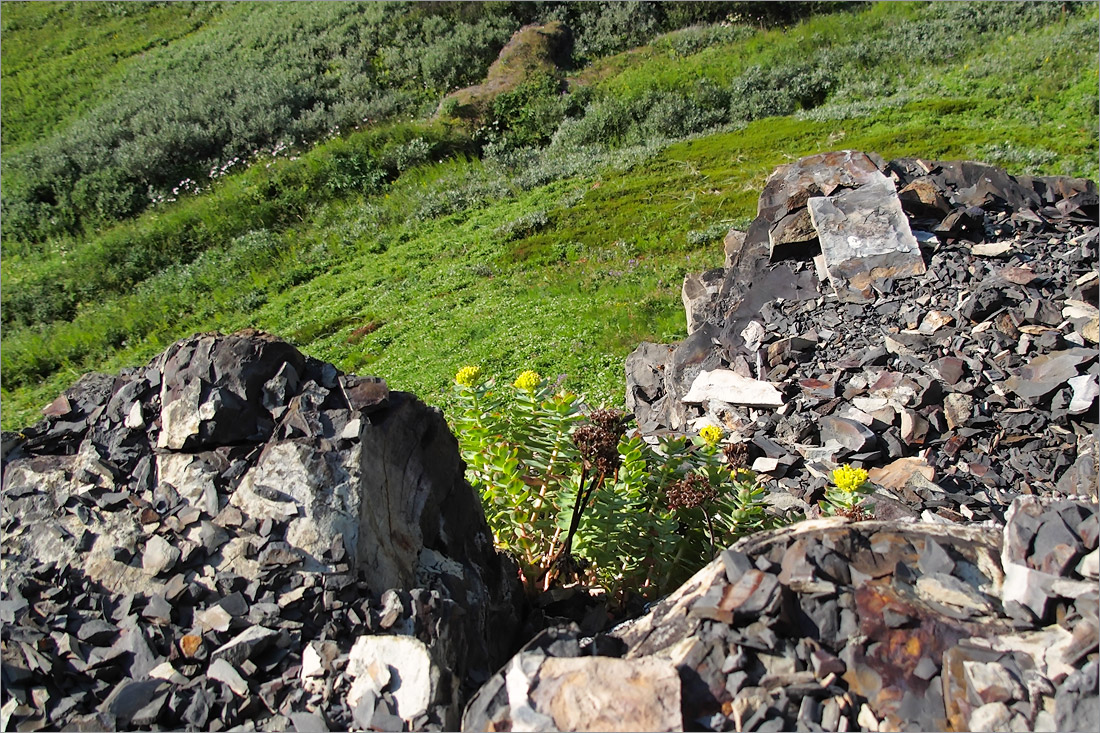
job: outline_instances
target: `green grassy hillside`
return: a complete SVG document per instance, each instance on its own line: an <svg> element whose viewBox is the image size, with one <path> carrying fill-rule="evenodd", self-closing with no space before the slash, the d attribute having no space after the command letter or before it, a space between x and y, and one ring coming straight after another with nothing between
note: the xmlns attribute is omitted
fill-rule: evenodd
<svg viewBox="0 0 1100 733"><path fill-rule="evenodd" d="M322 128L319 142L239 163L203 181L200 194L182 194L116 221L109 212L70 231L9 230L8 181L24 184L22 164L107 112L93 102L134 73L141 53L165 62L213 40L235 49L264 26L240 6L142 8L148 30L108 42L113 15L83 20L101 34L90 56L109 58L55 102L65 113L12 111L18 130L4 137L3 340L0 359L4 428L34 422L37 410L83 371L141 363L176 339L197 330L261 327L346 370L374 374L446 407L451 376L464 363L511 375L527 367L565 378L594 402L622 403L622 360L641 340L673 340L685 336L679 290L684 273L719 265L724 231L749 223L764 179L777 164L826 149L857 148L892 156L982 159L1017 173L1097 175L1097 6L1041 3L885 3L810 14L797 24L761 30L760 21L705 23L658 36L662 23L676 25L679 4L668 4L649 26L651 42L640 46L615 28L653 9L614 7L581 23L582 6L530 4L526 12L565 15L582 26L561 88L534 82L495 104L494 118L477 127L428 117L451 86L477 79L456 79L418 90L398 118L331 135ZM25 5L4 3L4 123L8 124L9 58L38 49L38 65L59 69L78 48L60 39L45 52L20 34L45 32L45 25L14 24ZM450 19L499 33L485 42L481 71L523 18L504 2L483 14ZM431 3L378 9L378 19L324 20L382 27L393 12L406 29L434 24ZM330 90L352 105L412 89L404 82L385 88L373 77L358 96L336 81ZM321 69L348 51L316 48L311 59Z"/></svg>

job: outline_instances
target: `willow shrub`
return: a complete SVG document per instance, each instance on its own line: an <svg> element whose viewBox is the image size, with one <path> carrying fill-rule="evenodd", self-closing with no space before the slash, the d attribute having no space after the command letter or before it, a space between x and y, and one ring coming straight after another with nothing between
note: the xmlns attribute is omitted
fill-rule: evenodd
<svg viewBox="0 0 1100 733"><path fill-rule="evenodd" d="M586 408L582 398L528 370L511 383L487 379L479 367L464 367L454 378L457 408L451 420L467 467L467 478L479 493L497 546L517 559L527 591L534 594L554 583L578 582L605 590L614 599L624 602L632 592L649 598L669 592L737 537L774 526L788 519L768 512L756 475L742 467L744 454L736 444L722 449L722 430L705 427L698 436L664 438L652 446L635 431L627 433L627 418L616 410Z"/></svg>

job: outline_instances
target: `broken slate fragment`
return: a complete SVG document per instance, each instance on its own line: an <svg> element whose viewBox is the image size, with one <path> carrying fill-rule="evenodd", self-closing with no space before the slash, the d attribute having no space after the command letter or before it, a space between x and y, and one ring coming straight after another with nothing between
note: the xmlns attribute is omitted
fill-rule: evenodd
<svg viewBox="0 0 1100 733"><path fill-rule="evenodd" d="M166 540L158 535L154 535L147 541L142 558L142 565L145 572L151 576L155 576L172 569L181 556L181 550L173 546Z"/></svg>
<svg viewBox="0 0 1100 733"><path fill-rule="evenodd" d="M224 659L232 664L237 665L261 651L280 635L278 631L259 626L255 626L247 629L211 653L212 660Z"/></svg>
<svg viewBox="0 0 1100 733"><path fill-rule="evenodd" d="M783 405L782 395L771 383L744 377L730 370L719 369L700 373L693 382L689 392L681 400L686 403L699 404L713 400L749 407L764 408L777 408Z"/></svg>
<svg viewBox="0 0 1100 733"><path fill-rule="evenodd" d="M809 198L807 204L820 241L830 279L842 300L869 301L874 297L874 287L883 285L884 281L924 274L926 269L917 241L913 235L892 181L880 173L860 188L830 197Z"/></svg>
<svg viewBox="0 0 1100 733"><path fill-rule="evenodd" d="M211 679L225 683L231 689L233 693L241 697L245 697L248 693L248 684L231 664L223 659L217 659L209 665L207 672L207 676Z"/></svg>
<svg viewBox="0 0 1100 733"><path fill-rule="evenodd" d="M1077 375L1077 365L1097 356L1095 350L1083 348L1073 348L1040 355L1032 359L1005 382L1005 387L1025 399L1035 399L1043 397L1064 384Z"/></svg>
<svg viewBox="0 0 1100 733"><path fill-rule="evenodd" d="M871 449L877 442L876 436L869 428L853 419L829 415L820 419L820 435L822 443L826 444L831 440L853 452L858 453Z"/></svg>
<svg viewBox="0 0 1100 733"><path fill-rule="evenodd" d="M1066 380L1074 392L1068 410L1070 414L1079 414L1089 411L1100 394L1100 387L1096 375L1080 375Z"/></svg>

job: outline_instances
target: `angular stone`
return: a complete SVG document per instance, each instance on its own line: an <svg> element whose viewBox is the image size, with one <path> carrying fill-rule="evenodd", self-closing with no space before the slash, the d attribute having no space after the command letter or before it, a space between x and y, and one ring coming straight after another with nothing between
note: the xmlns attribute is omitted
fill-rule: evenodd
<svg viewBox="0 0 1100 733"><path fill-rule="evenodd" d="M528 695L534 710L551 718L555 730L571 731L592 730L621 731L678 731L683 729L681 714L681 683L676 667L667 660L657 658L621 659L606 657L583 657L579 658L547 658L539 668L537 681Z"/></svg>
<svg viewBox="0 0 1100 733"><path fill-rule="evenodd" d="M820 419L820 438L823 443L833 441L853 452L859 453L870 449L878 442L874 432L867 427L852 419L830 415Z"/></svg>
<svg viewBox="0 0 1100 733"><path fill-rule="evenodd" d="M955 357L944 357L934 361L929 365L932 373L939 379L948 385L953 386L959 382L963 375L965 366L963 361Z"/></svg>
<svg viewBox="0 0 1100 733"><path fill-rule="evenodd" d="M964 675L971 689L983 703L1005 702L1026 699L1026 693L1023 687L1003 665L993 662L981 662L968 660L963 662Z"/></svg>
<svg viewBox="0 0 1100 733"><path fill-rule="evenodd" d="M793 256L805 251L809 243L816 243L818 235L807 209L801 208L781 218L770 228L768 233L770 252L770 261L776 262L782 259Z"/></svg>
<svg viewBox="0 0 1100 733"><path fill-rule="evenodd" d="M925 418L915 411L910 409L904 409L901 413L901 440L908 445L923 445L929 428L929 423Z"/></svg>
<svg viewBox="0 0 1100 733"><path fill-rule="evenodd" d="M1032 359L1005 381L1004 386L1024 399L1035 399L1040 398L1067 383L1069 379L1077 376L1077 366L1085 361L1097 357L1094 349L1074 348L1040 355Z"/></svg>
<svg viewBox="0 0 1100 733"><path fill-rule="evenodd" d="M1080 414L1089 411L1095 403L1097 398L1100 394L1100 385L1096 375L1080 375L1066 380L1073 391L1073 395L1068 410L1070 414Z"/></svg>
<svg viewBox="0 0 1100 733"><path fill-rule="evenodd" d="M378 664L392 669L397 683L390 686L396 707L395 713L404 720L410 720L426 712L435 692L433 680L438 679L438 670L435 669L426 646L416 638L400 636L361 636L352 647L349 655L346 674L353 679L367 673L372 664ZM358 700L353 701L349 698L348 704L353 708Z"/></svg>
<svg viewBox="0 0 1100 733"><path fill-rule="evenodd" d="M1012 720L1012 711L1002 702L995 702L982 705L973 711L969 719L969 731L1006 731L1010 730L1009 726Z"/></svg>
<svg viewBox="0 0 1100 733"><path fill-rule="evenodd" d="M689 391L681 400L686 403L698 404L715 400L734 405L767 409L773 409L783 406L783 396L771 383L744 377L732 371L719 369L700 373L693 382Z"/></svg>
<svg viewBox="0 0 1100 733"><path fill-rule="evenodd" d="M185 657L197 657L203 646L203 636L196 634L189 634L182 636L179 642L180 650Z"/></svg>
<svg viewBox="0 0 1100 733"><path fill-rule="evenodd" d="M919 275L926 271L919 247L900 204L894 184L881 173L860 188L831 197L810 198L807 204L819 237L831 281L842 299L865 301L872 299L875 285L881 287L884 281Z"/></svg>
<svg viewBox="0 0 1100 733"><path fill-rule="evenodd" d="M724 281L724 269L711 269L700 274L688 273L684 278L681 295L686 317L688 334L693 333L706 321L712 300L718 295Z"/></svg>
<svg viewBox="0 0 1100 733"><path fill-rule="evenodd" d="M949 325L954 322L954 318L948 313L944 311L932 310L927 313L919 325L918 330L921 334L927 335L931 335L943 327Z"/></svg>
<svg viewBox="0 0 1100 733"><path fill-rule="evenodd" d="M144 571L151 576L159 575L172 569L181 556L181 550L171 544L161 536L155 534L147 541L142 558L142 566Z"/></svg>
<svg viewBox="0 0 1100 733"><path fill-rule="evenodd" d="M944 401L944 412L946 417L948 428L953 430L967 425L970 419L974 403L974 399L970 394L952 393L945 396Z"/></svg>
<svg viewBox="0 0 1100 733"><path fill-rule="evenodd" d="M210 656L212 660L223 659L235 666L239 666L243 662L261 651L269 645L279 636L280 632L260 626L253 626L242 632L232 639L213 651Z"/></svg>
<svg viewBox="0 0 1100 733"><path fill-rule="evenodd" d="M225 683L231 689L233 693L240 697L246 697L249 691L248 684L235 668L230 663L223 659L217 659L210 664L207 670L207 676L211 679Z"/></svg>
<svg viewBox="0 0 1100 733"><path fill-rule="evenodd" d="M967 583L952 576L941 573L928 574L917 578L916 586L917 594L926 599L976 613L988 613L992 608L989 601Z"/></svg>
<svg viewBox="0 0 1100 733"><path fill-rule="evenodd" d="M906 486L915 474L921 475L928 481L932 481L936 470L922 458L916 457L900 458L885 466L871 469L868 473L868 479L873 483L886 488L896 490Z"/></svg>

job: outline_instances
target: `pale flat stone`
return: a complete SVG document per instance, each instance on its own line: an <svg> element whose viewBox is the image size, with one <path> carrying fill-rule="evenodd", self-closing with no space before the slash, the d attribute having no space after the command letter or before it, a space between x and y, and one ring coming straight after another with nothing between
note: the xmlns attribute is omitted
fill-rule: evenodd
<svg viewBox="0 0 1100 733"><path fill-rule="evenodd" d="M154 535L147 541L142 557L143 570L152 577L172 569L182 554L180 549L172 545L166 540L158 535Z"/></svg>
<svg viewBox="0 0 1100 733"><path fill-rule="evenodd" d="M810 198L807 203L819 238L831 281L842 298L865 301L874 297L872 286L877 282L923 274L926 268L916 239L913 235L892 181L878 172L861 188L834 196Z"/></svg>
<svg viewBox="0 0 1100 733"><path fill-rule="evenodd" d="M954 319L951 315L944 311L936 310L932 310L925 315L917 330L922 334L927 335L934 334L937 330L952 323Z"/></svg>
<svg viewBox="0 0 1100 733"><path fill-rule="evenodd" d="M976 256L995 257L1011 252L1015 247L1014 243L1009 241L1004 242L988 243L972 245L970 249L971 253Z"/></svg>
<svg viewBox="0 0 1100 733"><path fill-rule="evenodd" d="M964 609L980 612L990 611L990 604L975 590L966 583L952 576L937 573L932 575L921 575L916 582L916 589L918 596L937 602Z"/></svg>
<svg viewBox="0 0 1100 733"><path fill-rule="evenodd" d="M186 684L188 679L178 672L170 662L166 661L154 667L148 672L151 678L163 679L171 682L175 684Z"/></svg>
<svg viewBox="0 0 1100 733"><path fill-rule="evenodd" d="M1007 702L1014 700L1026 699L1026 694L1022 686L1003 665L995 662L982 662L966 660L962 663L966 680L975 693L984 703Z"/></svg>
<svg viewBox="0 0 1100 733"><path fill-rule="evenodd" d="M232 616L221 606L214 606L205 610L196 612L194 615L196 621L204 631L224 631L228 630L229 625L232 620Z"/></svg>
<svg viewBox="0 0 1100 733"><path fill-rule="evenodd" d="M1070 378L1067 382L1074 392L1068 410L1072 414L1080 414L1090 409L1098 396L1100 396L1100 387L1096 375L1086 375Z"/></svg>
<svg viewBox="0 0 1100 733"><path fill-rule="evenodd" d="M1094 581L1100 578L1100 549L1091 552L1081 559L1077 566L1077 571L1084 577Z"/></svg>
<svg viewBox="0 0 1100 733"><path fill-rule="evenodd" d="M681 683L676 667L668 660L649 657L628 660L605 657L580 657L576 658L547 658L539 668L537 685L530 693L530 698L536 710L552 718L557 730L566 731L678 731L683 729L681 710Z"/></svg>
<svg viewBox="0 0 1100 733"><path fill-rule="evenodd" d="M950 393L944 397L944 411L949 429L955 429L956 427L965 426L971 417L974 401L973 397L967 394L959 393Z"/></svg>
<svg viewBox="0 0 1100 733"><path fill-rule="evenodd" d="M248 684L240 675L232 665L223 659L217 659L210 664L207 671L207 676L211 679L217 680L225 683L237 695L241 697L247 696L248 692Z"/></svg>
<svg viewBox="0 0 1100 733"><path fill-rule="evenodd" d="M397 673L389 680L396 705L396 714L405 720L411 720L427 710L432 696L432 663L427 647L416 638L403 636L362 636L355 643L350 651L346 673L355 680L365 675L370 676L373 682L377 682L371 672L372 665L380 665L384 668L390 668ZM398 681L396 687L391 686L394 678ZM355 707L349 698L349 706Z"/></svg>
<svg viewBox="0 0 1100 733"><path fill-rule="evenodd" d="M969 730L976 731L1008 731L1012 718L1012 714L1008 707L1002 702L983 704L971 713L969 721Z"/></svg>
<svg viewBox="0 0 1100 733"><path fill-rule="evenodd" d="M783 402L782 394L771 383L741 376L730 370L715 370L708 372L702 372L695 379L688 393L681 400L686 403L698 404L712 400L716 400L735 405L760 408L773 409L782 406Z"/></svg>

